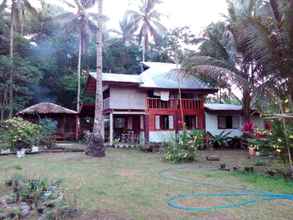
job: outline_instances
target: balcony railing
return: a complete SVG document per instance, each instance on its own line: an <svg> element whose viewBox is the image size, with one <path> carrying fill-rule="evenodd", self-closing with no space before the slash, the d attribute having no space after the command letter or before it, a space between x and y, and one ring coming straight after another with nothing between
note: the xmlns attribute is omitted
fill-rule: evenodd
<svg viewBox="0 0 293 220"><path fill-rule="evenodd" d="M150 109L170 109L175 110L180 109L180 100L178 99L171 99L168 101L162 101L161 99L157 98L147 98L147 108ZM194 110L200 109L202 108L202 104L201 100L193 99L181 99L182 107L183 109Z"/></svg>

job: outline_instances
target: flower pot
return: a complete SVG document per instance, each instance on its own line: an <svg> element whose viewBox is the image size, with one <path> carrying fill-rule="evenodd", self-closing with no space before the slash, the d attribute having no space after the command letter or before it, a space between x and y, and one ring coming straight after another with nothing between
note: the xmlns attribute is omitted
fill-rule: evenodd
<svg viewBox="0 0 293 220"><path fill-rule="evenodd" d="M33 146L31 150L32 153L38 153L39 151L39 147L35 146Z"/></svg>
<svg viewBox="0 0 293 220"><path fill-rule="evenodd" d="M17 158L21 158L25 157L26 150L24 149L20 149L22 150L17 150L16 154Z"/></svg>
<svg viewBox="0 0 293 220"><path fill-rule="evenodd" d="M248 148L249 152L249 155L252 156L256 156L256 152L255 148L248 147L250 148Z"/></svg>
<svg viewBox="0 0 293 220"><path fill-rule="evenodd" d="M5 155L12 153L11 152L11 150L9 149L1 149L0 154Z"/></svg>

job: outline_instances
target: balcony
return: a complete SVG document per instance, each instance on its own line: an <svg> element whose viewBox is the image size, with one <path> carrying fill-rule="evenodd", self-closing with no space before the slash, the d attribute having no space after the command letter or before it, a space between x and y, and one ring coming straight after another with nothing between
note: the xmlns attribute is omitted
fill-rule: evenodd
<svg viewBox="0 0 293 220"><path fill-rule="evenodd" d="M179 110L180 108L180 103L179 99L171 99L168 101L163 101L158 98L147 98L147 108L150 110ZM199 110L203 108L203 104L201 100L193 99L182 99L182 109L187 110Z"/></svg>

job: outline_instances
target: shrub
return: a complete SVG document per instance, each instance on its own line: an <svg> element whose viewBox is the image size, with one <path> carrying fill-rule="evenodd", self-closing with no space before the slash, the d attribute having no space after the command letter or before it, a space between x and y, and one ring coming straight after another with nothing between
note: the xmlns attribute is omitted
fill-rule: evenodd
<svg viewBox="0 0 293 220"><path fill-rule="evenodd" d="M204 145L204 140L205 136L203 131L195 130L190 133L186 131L184 131L178 136L178 140L175 139L177 138L173 138L170 142L166 144L165 149L165 153L164 158L168 161L175 162L173 163L186 162L191 162L196 160L198 155L198 149Z"/></svg>
<svg viewBox="0 0 293 220"><path fill-rule="evenodd" d="M40 134L39 141L41 145L44 145L48 147L52 147L55 143L55 137L53 136L56 132L57 128L57 122L50 119L43 119L39 121L40 130Z"/></svg>
<svg viewBox="0 0 293 220"><path fill-rule="evenodd" d="M17 117L5 121L0 127L0 130L2 142L10 144L9 145L11 150L13 150L23 148L28 148L35 144L37 144L39 138L40 132L40 126L24 120L21 118Z"/></svg>
<svg viewBox="0 0 293 220"><path fill-rule="evenodd" d="M224 147L228 145L228 141L232 139L228 136L232 133L231 132L227 132L223 131L219 134L214 136L210 139L210 144L215 148L220 148Z"/></svg>
<svg viewBox="0 0 293 220"><path fill-rule="evenodd" d="M64 195L60 187L60 181L50 182L46 179L28 179L22 176L16 176L5 182L10 190L10 194L5 197L4 203L8 203L17 208L20 209L21 204L26 204L29 208L26 219L36 219L33 217L40 217L37 219L70 219L74 217L78 214L78 210L71 207L69 203L65 199ZM4 219L16 219L14 218L9 218L9 214L11 211L9 206L5 206L3 212L8 214L5 216L4 214ZM19 217L21 214L19 212Z"/></svg>

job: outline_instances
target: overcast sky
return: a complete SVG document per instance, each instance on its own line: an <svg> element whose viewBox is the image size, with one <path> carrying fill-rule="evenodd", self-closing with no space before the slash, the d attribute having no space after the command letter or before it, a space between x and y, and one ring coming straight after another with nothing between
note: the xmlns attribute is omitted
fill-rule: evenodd
<svg viewBox="0 0 293 220"><path fill-rule="evenodd" d="M164 2L157 9L163 14L162 21L167 27L190 26L195 33L198 33L211 22L216 21L223 19L223 14L226 14L227 8L226 0L161 0ZM140 0L104 0L104 14L109 17L108 27L113 28L118 28L118 24L123 15L128 8L133 8L140 3ZM54 2L60 5L60 0L50 0L50 2Z"/></svg>

